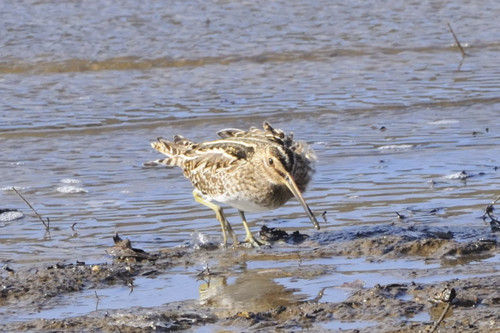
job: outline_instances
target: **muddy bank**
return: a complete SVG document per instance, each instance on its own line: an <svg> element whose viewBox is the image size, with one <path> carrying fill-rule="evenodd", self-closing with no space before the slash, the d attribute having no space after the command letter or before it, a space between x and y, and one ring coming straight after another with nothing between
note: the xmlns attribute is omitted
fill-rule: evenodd
<svg viewBox="0 0 500 333"><path fill-rule="evenodd" d="M120 240L107 251L116 258L112 262L89 265L82 262L64 263L29 268L16 271L4 268L1 273L0 294L0 312L11 321L0 323L0 330L30 330L47 331L54 330L95 331L180 330L209 325L215 329L221 328L273 330L279 328L288 331L304 328L331 330L342 328L364 331L382 330L401 331L430 330L442 314L447 304L437 296L446 288L453 289L456 294L443 321L437 327L442 330L479 331L487 332L499 327L500 294L497 287L500 283L498 272L498 249L495 235L487 230L469 230L387 225L368 228L320 233L307 237L291 237L282 233L283 239L277 238L271 247L252 249L244 247L220 249L209 244L205 246L165 249L155 253L146 253L134 248L125 240ZM198 299L173 302L151 307L135 307L115 309L100 309L98 293L112 286L122 286L134 293L134 281L146 277L152 281L180 269L198 281ZM322 287L313 295L285 286L283 281L305 280L311 283L329 277L341 268L332 262L348 262L351 258L361 258L367 262L390 264L400 259L419 260L431 264L413 270L413 261L409 261L409 267L397 269L397 275L388 280L382 276L377 283L372 283L360 273L358 278L338 285ZM84 315L49 319L27 319L19 321L15 317L21 309L35 313L40 309L57 305L60 298L95 290L95 311L88 311ZM343 300L325 297L325 293L346 294ZM441 276L440 281L432 280L435 275ZM471 265L481 261L482 265ZM253 267L258 263L263 267Z"/></svg>
<svg viewBox="0 0 500 333"><path fill-rule="evenodd" d="M429 330L443 313L446 303L435 302L429 295L435 295L451 285L458 293L440 326L440 331L481 332L490 332L499 327L500 294L497 287L500 282L500 278L496 276L452 281L434 285L412 284L378 285L372 288L360 289L345 301L337 303L321 302L321 298L287 305L280 305L261 312L239 311L221 316L215 308L203 306L193 300L152 308L133 308L122 310L99 310L84 316L57 320L44 319L25 322L17 322L1 325L2 330L34 330L43 331L60 330L111 331L132 332L141 330L150 331L164 331L179 330L217 323L221 327L244 329L259 329L264 331L278 329L289 331L305 328L311 328L328 330L328 323L332 321L364 323L357 330L369 332L376 330L399 332L409 332ZM423 313L429 314L428 319L421 321L415 321L411 319Z"/></svg>

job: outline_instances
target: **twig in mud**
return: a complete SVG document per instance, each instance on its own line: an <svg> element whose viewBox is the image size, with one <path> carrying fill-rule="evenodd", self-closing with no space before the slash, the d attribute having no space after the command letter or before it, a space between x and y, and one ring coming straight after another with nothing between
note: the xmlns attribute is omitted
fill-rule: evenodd
<svg viewBox="0 0 500 333"><path fill-rule="evenodd" d="M319 292L315 298L310 301L313 302L319 302L323 296L326 289L330 287L323 287Z"/></svg>
<svg viewBox="0 0 500 333"><path fill-rule="evenodd" d="M401 214L400 213L396 211L397 212L395 212L398 218L399 219L403 220L404 218L405 220L406 216Z"/></svg>
<svg viewBox="0 0 500 333"><path fill-rule="evenodd" d="M451 23L447 23L447 25L451 33L452 34L455 41L462 55L462 57L465 57L466 54L462 46L453 30L450 24Z"/></svg>
<svg viewBox="0 0 500 333"><path fill-rule="evenodd" d="M32 210L37 216L43 224L45 227L46 231L49 231L50 226L50 222L49 218L46 218L46 222L42 217L27 200L17 191L15 187L12 187L12 189Z"/></svg>
<svg viewBox="0 0 500 333"><path fill-rule="evenodd" d="M96 291L93 292L95 292L96 302L96 312L98 309L98 307L100 299Z"/></svg>
<svg viewBox="0 0 500 333"><path fill-rule="evenodd" d="M431 333L435 332L438 327L443 320L446 314L451 306L451 303L447 303L447 304L443 312L438 320L434 325L430 331L430 333Z"/></svg>
<svg viewBox="0 0 500 333"><path fill-rule="evenodd" d="M326 217L327 211L324 211L321 215L325 223L327 223L327 221Z"/></svg>
<svg viewBox="0 0 500 333"><path fill-rule="evenodd" d="M127 286L128 286L130 290L129 295L134 291L134 287L135 287L133 279L129 279L128 281L127 279Z"/></svg>
<svg viewBox="0 0 500 333"><path fill-rule="evenodd" d="M438 327L445 317L451 306L451 303L456 296L456 292L454 288L445 288L441 293L439 296L439 300L442 302L446 302L447 304L441 315L434 325L430 331L430 333L431 333L435 332Z"/></svg>
<svg viewBox="0 0 500 333"><path fill-rule="evenodd" d="M15 271L11 268L9 266L5 265L4 267L3 265L3 269L8 272L10 273L14 273Z"/></svg>
<svg viewBox="0 0 500 333"><path fill-rule="evenodd" d="M500 220L496 217L493 215L494 207L495 203L500 200L500 196L499 196L486 207L485 212L482 216L483 221L488 222L490 223L491 229L493 232L500 231ZM489 219L489 221L486 220Z"/></svg>
<svg viewBox="0 0 500 333"><path fill-rule="evenodd" d="M201 280L204 276L209 275L210 275L210 270L208 264L207 265L207 266L203 268L203 270L199 272L196 276L197 278L201 278Z"/></svg>

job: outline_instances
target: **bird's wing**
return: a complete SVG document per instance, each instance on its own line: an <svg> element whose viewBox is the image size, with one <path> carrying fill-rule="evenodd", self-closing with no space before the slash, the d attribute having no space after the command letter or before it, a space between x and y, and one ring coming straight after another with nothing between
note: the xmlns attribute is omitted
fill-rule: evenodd
<svg viewBox="0 0 500 333"><path fill-rule="evenodd" d="M260 129L253 127L246 131L245 130L230 128L221 130L217 133L220 137L225 138L251 138L257 140L267 140L272 142L277 143L286 147L291 147L293 143L293 133L285 134L283 130L273 128L268 121L264 121L263 125L263 129Z"/></svg>
<svg viewBox="0 0 500 333"><path fill-rule="evenodd" d="M182 167L186 173L200 172L203 170L220 170L228 168L238 163L243 163L249 160L254 153L254 147L247 143L229 139L223 139L214 141L201 143L196 146L196 148L188 150L183 154L183 163Z"/></svg>

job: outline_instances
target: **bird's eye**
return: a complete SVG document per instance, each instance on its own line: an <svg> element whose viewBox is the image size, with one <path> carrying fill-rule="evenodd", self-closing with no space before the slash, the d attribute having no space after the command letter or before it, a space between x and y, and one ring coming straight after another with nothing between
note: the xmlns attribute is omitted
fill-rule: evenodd
<svg viewBox="0 0 500 333"><path fill-rule="evenodd" d="M274 161L273 160L272 158L269 158L268 162L271 166L272 165Z"/></svg>

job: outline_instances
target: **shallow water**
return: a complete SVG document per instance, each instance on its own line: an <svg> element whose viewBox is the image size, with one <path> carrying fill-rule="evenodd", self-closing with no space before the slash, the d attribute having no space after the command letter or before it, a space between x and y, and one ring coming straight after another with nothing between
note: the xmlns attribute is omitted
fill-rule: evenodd
<svg viewBox="0 0 500 333"><path fill-rule="evenodd" d="M196 230L219 242L219 225L209 210L193 202L190 185L177 169L142 168L142 163L159 157L148 145L152 138L180 134L195 140L213 139L220 128L259 126L264 119L310 143L318 154L317 172L305 198L316 213L328 212L320 232L340 230L346 226L371 225L398 221L395 211L406 216L405 224L486 227L480 217L487 203L499 194L500 168L500 89L498 1L450 2L355 2L333 4L327 0L306 4L291 1L211 2L186 1L165 5L151 1L123 1L119 7L106 2L4 1L0 17L0 77L0 208L20 209L26 216L22 219L0 222L0 263L13 266L60 261L97 262L110 259L103 254L115 231L132 238L135 246L148 250L185 244ZM283 208L260 214L248 214L254 231L264 224L313 233L308 220L298 203L292 200ZM14 185L53 226L47 235L40 222L10 188ZM445 23L450 22L468 54L463 60ZM235 212L228 208L227 213L242 238L243 229ZM463 170L472 177L462 181L455 176Z"/></svg>
<svg viewBox="0 0 500 333"><path fill-rule="evenodd" d="M27 320L39 318L55 318L59 319L68 317L87 314L96 310L106 309L106 310L123 308L125 303L128 307L137 306L148 307L155 306L159 306L170 302L197 299L198 295L196 288L189 288L179 289L179 284L186 286L192 286L197 284L196 280L188 275L184 274L174 274L150 278L142 277L138 278L133 281L133 287L121 286L117 286L109 288L96 290L95 289L72 293L52 299L40 308L36 310L21 309L17 306L7 307L2 310L2 319L8 321L14 321Z"/></svg>

